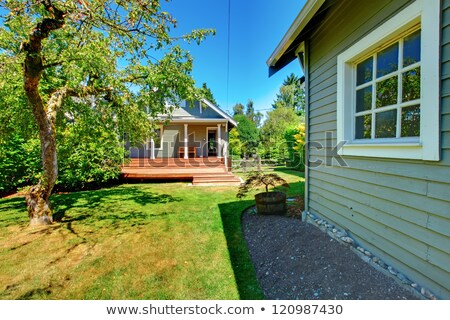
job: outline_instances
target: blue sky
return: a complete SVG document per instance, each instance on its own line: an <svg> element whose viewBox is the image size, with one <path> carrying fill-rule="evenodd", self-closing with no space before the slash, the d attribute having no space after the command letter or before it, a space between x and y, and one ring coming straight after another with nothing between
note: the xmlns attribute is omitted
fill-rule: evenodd
<svg viewBox="0 0 450 320"><path fill-rule="evenodd" d="M264 112L270 108L278 90L286 76L291 73L301 76L302 72L299 63L295 61L269 79L266 61L288 29L307 0L231 0L230 64L229 75L229 85L227 89L228 33L228 0L173 0L168 3L163 3L163 8L174 16L178 21L178 25L174 32L176 34L199 28L215 28L217 33L215 37L210 37L199 46L191 44L188 48L194 58L194 69L193 76L199 86L206 82L222 109L231 113L234 104L239 102L245 105L250 97L254 102L255 109Z"/></svg>

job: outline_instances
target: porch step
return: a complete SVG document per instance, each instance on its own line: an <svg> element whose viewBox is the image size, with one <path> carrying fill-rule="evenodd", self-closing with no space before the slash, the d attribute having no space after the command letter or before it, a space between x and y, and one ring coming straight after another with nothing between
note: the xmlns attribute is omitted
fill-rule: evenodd
<svg viewBox="0 0 450 320"><path fill-rule="evenodd" d="M194 175L192 184L195 186L220 185L233 186L238 186L241 184L241 180L237 177L231 174L218 174L216 175L201 175L195 176Z"/></svg>

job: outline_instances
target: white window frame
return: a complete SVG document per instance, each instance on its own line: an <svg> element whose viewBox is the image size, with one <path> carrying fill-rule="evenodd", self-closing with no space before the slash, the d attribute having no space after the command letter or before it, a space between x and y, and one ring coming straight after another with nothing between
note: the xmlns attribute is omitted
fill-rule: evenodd
<svg viewBox="0 0 450 320"><path fill-rule="evenodd" d="M440 151L440 111L439 77L440 71L440 1L417 0L342 53L337 58L337 134L338 142L345 141L344 146L337 152L341 155L392 158L415 159L439 161ZM397 40L409 30L419 24L421 28L421 61L420 138L361 139L354 139L355 135L355 111L356 65L361 59L381 50L388 45L393 44L392 40Z"/></svg>

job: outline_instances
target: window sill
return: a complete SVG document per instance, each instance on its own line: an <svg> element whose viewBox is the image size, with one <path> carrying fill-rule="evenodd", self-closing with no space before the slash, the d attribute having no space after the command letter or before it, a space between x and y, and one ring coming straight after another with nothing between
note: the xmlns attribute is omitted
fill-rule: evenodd
<svg viewBox="0 0 450 320"><path fill-rule="evenodd" d="M364 157L387 158L408 159L431 160L424 157L423 148L420 143L350 143L344 145L338 152L339 155L346 156L359 156Z"/></svg>

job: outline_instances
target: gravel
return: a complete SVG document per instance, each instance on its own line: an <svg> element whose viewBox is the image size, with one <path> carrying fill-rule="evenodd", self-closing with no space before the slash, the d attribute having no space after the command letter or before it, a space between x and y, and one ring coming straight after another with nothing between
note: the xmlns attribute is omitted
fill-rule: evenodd
<svg viewBox="0 0 450 320"><path fill-rule="evenodd" d="M401 285L392 278L380 272L351 251L349 247L337 241L318 228L297 218L292 218L280 216L265 216L253 214L251 209L243 213L242 222L245 237L256 272L257 277L266 299L275 300L287 300L296 299L307 300L330 299L349 300L371 299L378 300L396 300L419 299L418 295L411 289Z"/></svg>

